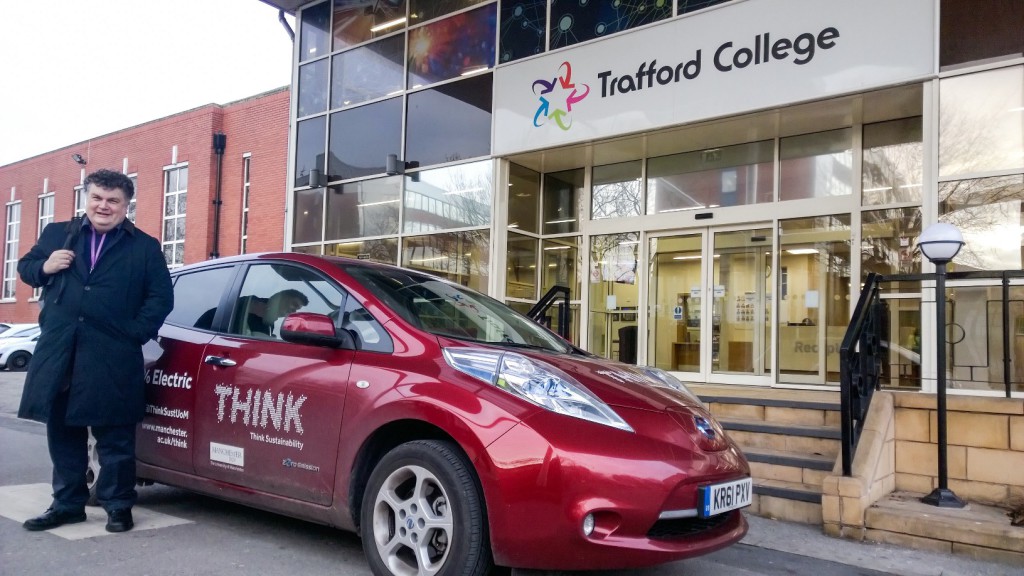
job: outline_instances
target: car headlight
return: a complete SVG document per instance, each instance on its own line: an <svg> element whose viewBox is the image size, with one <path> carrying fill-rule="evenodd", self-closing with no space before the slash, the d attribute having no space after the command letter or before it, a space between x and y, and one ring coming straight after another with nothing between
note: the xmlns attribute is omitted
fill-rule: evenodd
<svg viewBox="0 0 1024 576"><path fill-rule="evenodd" d="M669 373L659 368L647 367L639 367L651 380L652 385L671 389L679 392L691 399L703 407L703 403L698 396L691 391L684 383Z"/></svg>
<svg viewBox="0 0 1024 576"><path fill-rule="evenodd" d="M546 363L532 359L517 353L475 349L455 348L444 348L443 353L447 363L458 370L556 413L574 417L632 432L632 428L604 402L592 394L581 384L557 368Z"/></svg>

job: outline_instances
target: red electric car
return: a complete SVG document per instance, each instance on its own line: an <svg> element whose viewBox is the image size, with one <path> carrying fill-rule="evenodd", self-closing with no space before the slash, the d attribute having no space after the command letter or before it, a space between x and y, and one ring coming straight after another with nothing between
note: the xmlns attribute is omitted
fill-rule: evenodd
<svg viewBox="0 0 1024 576"><path fill-rule="evenodd" d="M146 346L147 413L138 433L138 477L359 533L374 574L486 574L494 565L547 570L574 570L642 567L708 553L740 541L748 528L740 510L752 501L748 462L703 405L682 383L664 371L610 361L588 354L497 301L449 281L416 271L358 260L284 253L245 256L205 262L173 271L175 306L156 340Z"/></svg>

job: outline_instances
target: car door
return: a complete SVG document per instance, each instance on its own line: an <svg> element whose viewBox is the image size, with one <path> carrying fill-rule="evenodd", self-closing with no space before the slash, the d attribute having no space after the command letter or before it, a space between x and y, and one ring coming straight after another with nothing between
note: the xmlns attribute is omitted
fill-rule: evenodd
<svg viewBox="0 0 1024 576"><path fill-rule="evenodd" d="M138 428L136 450L138 461L187 473L194 473L193 460L196 394L196 383L204 349L214 335L211 324L206 318L212 319L222 301L226 301L238 267L227 264L176 275L174 279L174 308L159 331L158 337L144 345L146 396L146 413Z"/></svg>
<svg viewBox="0 0 1024 576"><path fill-rule="evenodd" d="M197 404L195 470L200 475L251 489L325 505L332 502L341 422L354 351L286 342L280 338L279 329L285 315L299 311L334 315L344 305L344 292L331 280L311 268L284 262L257 262L247 266L235 294L228 324L206 345L196 384Z"/></svg>

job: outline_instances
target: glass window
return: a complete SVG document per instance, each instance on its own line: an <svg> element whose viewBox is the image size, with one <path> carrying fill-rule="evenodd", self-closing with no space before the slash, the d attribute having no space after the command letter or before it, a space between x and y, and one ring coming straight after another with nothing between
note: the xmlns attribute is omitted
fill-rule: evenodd
<svg viewBox="0 0 1024 576"><path fill-rule="evenodd" d="M240 232L240 254L245 254L247 250L248 222L249 210L251 157L246 155L243 159L242 190L242 203L241 208L242 214Z"/></svg>
<svg viewBox="0 0 1024 576"><path fill-rule="evenodd" d="M871 271L882 275L903 274L917 274L921 272L921 256L919 250L915 250L915 243L922 229L922 215L919 207L884 210L864 211L862 215L861 240L862 277Z"/></svg>
<svg viewBox="0 0 1024 576"><path fill-rule="evenodd" d="M386 178L360 181L346 184L336 192L327 193L327 240L390 235L397 234L399 230L399 210L403 177L396 176Z"/></svg>
<svg viewBox="0 0 1024 576"><path fill-rule="evenodd" d="M487 291L489 274L490 235L488 230L468 231L405 238L402 260L402 266L424 271L447 279L480 292Z"/></svg>
<svg viewBox="0 0 1024 576"><path fill-rule="evenodd" d="M632 233L591 236L590 307L590 324L589 351L604 357L628 363L637 363L637 311L638 301L637 272L639 252L639 233Z"/></svg>
<svg viewBox="0 0 1024 576"><path fill-rule="evenodd" d="M164 212L162 245L167 264L172 267L184 264L184 253L187 195L188 169L187 165L165 170Z"/></svg>
<svg viewBox="0 0 1024 576"><path fill-rule="evenodd" d="M413 88L486 70L495 66L496 3L447 18L409 31L408 78L407 87Z"/></svg>
<svg viewBox="0 0 1024 576"><path fill-rule="evenodd" d="M327 109L327 84L328 60L324 59L304 65L299 68L298 93L298 105L297 116L301 117L322 112Z"/></svg>
<svg viewBox="0 0 1024 576"><path fill-rule="evenodd" d="M524 57L542 53L545 49L546 10L547 0L522 0L517 2L503 2L501 10L500 36L499 42L501 62L510 62Z"/></svg>
<svg viewBox="0 0 1024 576"><path fill-rule="evenodd" d="M378 262L395 265L398 263L398 240L394 238L385 238L372 240L343 242L325 245L325 255L341 256Z"/></svg>
<svg viewBox="0 0 1024 576"><path fill-rule="evenodd" d="M922 125L921 116L887 122L865 125L863 129L863 152L862 183L863 205L887 204L902 202L920 202L922 197L923 167Z"/></svg>
<svg viewBox="0 0 1024 576"><path fill-rule="evenodd" d="M295 190L295 200L293 224L293 241L297 243L318 242L323 241L323 232L324 188Z"/></svg>
<svg viewBox="0 0 1024 576"><path fill-rule="evenodd" d="M640 160L593 167L592 188L592 207L591 214L593 219L598 219L639 215L642 213L643 197L641 182L642 163Z"/></svg>
<svg viewBox="0 0 1024 576"><path fill-rule="evenodd" d="M581 281L580 274L581 264L580 237L570 237L545 240L542 243L542 264L543 268L541 292L542 296L555 285L567 286L570 290L570 299L575 300L581 299Z"/></svg>
<svg viewBox="0 0 1024 576"><path fill-rule="evenodd" d="M367 2L363 0L334 0L333 9L333 50L337 51L364 42L373 38L403 29L406 25L406 0L389 0L385 2Z"/></svg>
<svg viewBox="0 0 1024 576"><path fill-rule="evenodd" d="M837 130L783 138L780 144L780 161L781 167L780 200L790 200L850 195L852 191L852 128L846 128Z"/></svg>
<svg viewBox="0 0 1024 576"><path fill-rule="evenodd" d="M330 181L385 173L387 154L400 155L401 147L402 109L402 97L353 108L331 114L328 171Z"/></svg>
<svg viewBox="0 0 1024 576"><path fill-rule="evenodd" d="M350 294L345 300L345 306L339 320L340 328L347 331L353 336L358 350L362 350L385 353L390 353L394 351L393 342L390 336L379 322Z"/></svg>
<svg viewBox="0 0 1024 576"><path fill-rule="evenodd" d="M220 323L215 324L217 308L223 294L234 274L235 267L220 267L177 276L174 285L174 307L165 321L170 324L185 327L193 327L203 329L212 329Z"/></svg>
<svg viewBox="0 0 1024 576"><path fill-rule="evenodd" d="M538 239L510 232L508 237L507 256L506 291L506 297L534 300L538 299L537 290L537 257Z"/></svg>
<svg viewBox="0 0 1024 576"><path fill-rule="evenodd" d="M4 269L2 299L14 299L18 279L17 266L19 256L20 220L21 206L20 202L8 204L6 212L6 228Z"/></svg>
<svg viewBox="0 0 1024 576"><path fill-rule="evenodd" d="M321 116L297 123L295 169L294 187L309 186L309 174L311 169L324 170L325 162L326 126L326 116Z"/></svg>
<svg viewBox="0 0 1024 576"><path fill-rule="evenodd" d="M678 10L678 14L683 14L699 10L711 6L726 2L731 0L677 0Z"/></svg>
<svg viewBox="0 0 1024 576"><path fill-rule="evenodd" d="M551 2L551 49L559 48L626 30L672 17L672 2L622 2L618 0L600 0L593 2Z"/></svg>
<svg viewBox="0 0 1024 576"><path fill-rule="evenodd" d="M491 207L493 196L493 163L489 160L479 162L424 171L406 177L405 192L404 231L413 233L464 227L489 225L491 221Z"/></svg>
<svg viewBox="0 0 1024 576"><path fill-rule="evenodd" d="M744 205L771 202L773 197L774 142L762 141L652 158L647 161L647 213L652 214L724 206Z"/></svg>
<svg viewBox="0 0 1024 576"><path fill-rule="evenodd" d="M946 182L940 183L939 192L940 221L952 224L962 231L965 244L955 258L951 269L957 271L988 270L1019 270L1024 267L1022 260L1022 245L1024 229L1022 210L1024 206L1024 175L1007 176Z"/></svg>
<svg viewBox="0 0 1024 576"><path fill-rule="evenodd" d="M322 314L337 318L342 302L342 294L336 286L313 271L297 266L278 264L257 264L249 267L238 298L232 306L230 333L260 339L280 339L280 328L285 317L292 313L301 312Z"/></svg>
<svg viewBox="0 0 1024 576"><path fill-rule="evenodd" d="M940 178L981 172L1024 168L1024 65L999 69L940 80L939 145L939 168Z"/></svg>
<svg viewBox="0 0 1024 576"><path fill-rule="evenodd" d="M46 226L54 221L54 194L47 194L39 198L38 224L37 229L37 238L41 235L43 230Z"/></svg>
<svg viewBox="0 0 1024 576"><path fill-rule="evenodd" d="M328 51L328 45L329 35L328 30L330 19L330 2L326 2L306 8L301 13L299 61L303 61L326 55Z"/></svg>
<svg viewBox="0 0 1024 576"><path fill-rule="evenodd" d="M339 265L342 269L379 297L406 322L436 335L497 344L525 345L558 352L567 352L568 348L560 338L487 296L407 270L385 269Z"/></svg>
<svg viewBox="0 0 1024 576"><path fill-rule="evenodd" d="M411 8L411 17L414 22L424 22L480 3L487 0L411 0L410 4Z"/></svg>
<svg viewBox="0 0 1024 576"><path fill-rule="evenodd" d="M539 217L540 183L540 174L516 164L510 164L509 175L508 205L509 209L508 227L534 233L538 232Z"/></svg>
<svg viewBox="0 0 1024 576"><path fill-rule="evenodd" d="M74 217L80 217L85 214L86 198L84 186L79 185L74 188L74 196L75 200L74 211Z"/></svg>
<svg viewBox="0 0 1024 576"><path fill-rule="evenodd" d="M584 183L584 169L581 168L559 172L544 174L543 211L543 234L554 234L572 232L579 232L579 222L580 204Z"/></svg>
<svg viewBox="0 0 1024 576"><path fill-rule="evenodd" d="M405 34L384 39L334 56L333 60L331 108L340 108L391 94L403 90Z"/></svg>
<svg viewBox="0 0 1024 576"><path fill-rule="evenodd" d="M484 74L409 95L408 106L406 160L419 162L421 166L455 161L489 155L491 135L492 78L490 74Z"/></svg>
<svg viewBox="0 0 1024 576"><path fill-rule="evenodd" d="M128 203L128 208L126 218L134 224L136 222L137 200L140 192L138 186L137 175L131 175L130 178L133 186L134 194Z"/></svg>
<svg viewBox="0 0 1024 576"><path fill-rule="evenodd" d="M779 266L786 271L784 288L782 274L778 275L779 285L776 293L780 294L778 313L778 364L781 374L810 376L813 384L839 381L839 351L850 320L851 258L852 234L849 214L779 221ZM824 348L825 355L818 354Z"/></svg>

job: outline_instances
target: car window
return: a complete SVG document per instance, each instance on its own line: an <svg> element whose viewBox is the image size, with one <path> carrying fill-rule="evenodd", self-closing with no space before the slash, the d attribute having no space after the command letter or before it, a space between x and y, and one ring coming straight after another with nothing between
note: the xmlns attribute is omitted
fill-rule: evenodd
<svg viewBox="0 0 1024 576"><path fill-rule="evenodd" d="M217 306L233 275L234 267L222 267L181 274L176 277L174 284L174 308L166 319L167 323L180 326L207 329L212 327Z"/></svg>
<svg viewBox="0 0 1024 576"><path fill-rule="evenodd" d="M378 352L389 353L393 352L393 343L390 336L375 318L350 295L346 300L344 311L341 317L340 327L350 332L355 339L357 349Z"/></svg>
<svg viewBox="0 0 1024 576"><path fill-rule="evenodd" d="M331 315L342 306L342 293L334 284L313 271L299 266L275 263L249 265L238 299L234 303L229 332L238 335L260 339L280 339L280 325L289 313L306 312Z"/></svg>

